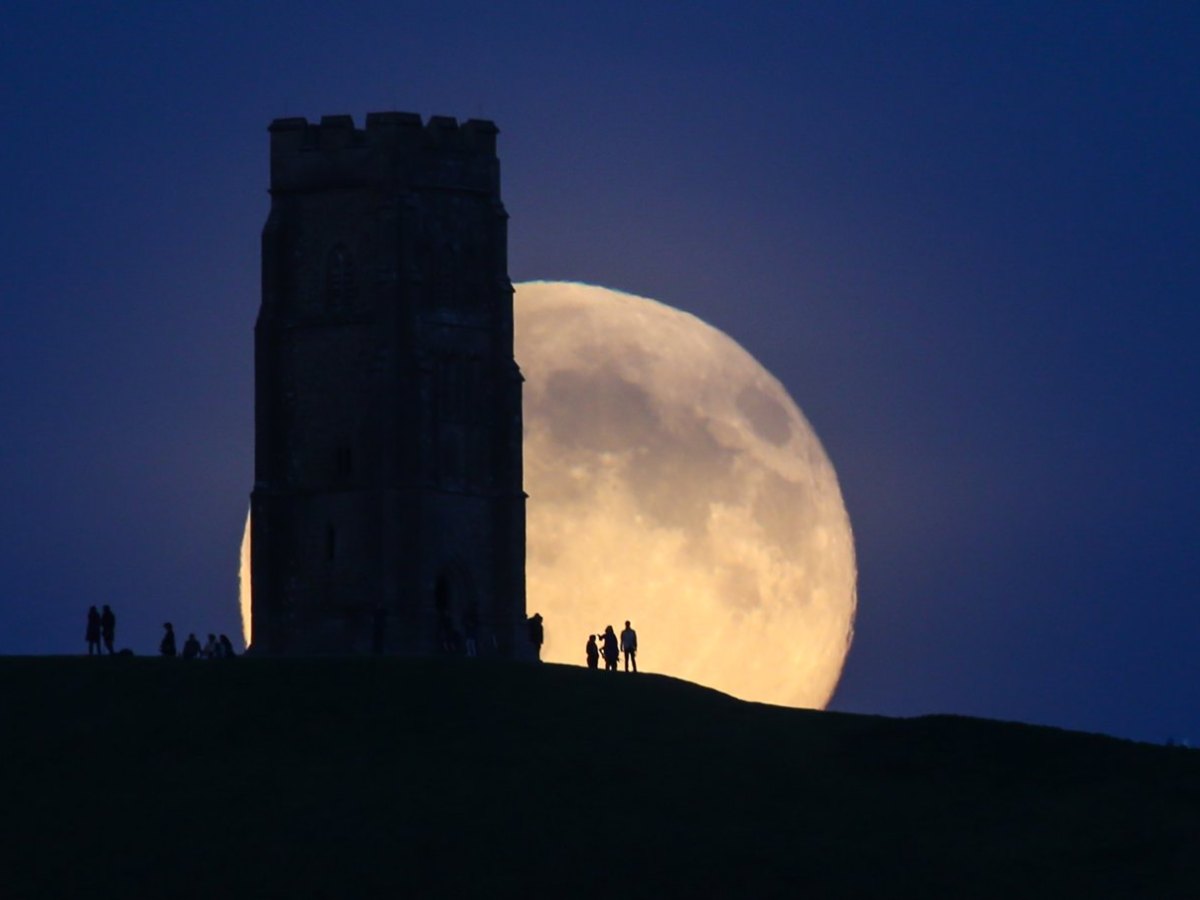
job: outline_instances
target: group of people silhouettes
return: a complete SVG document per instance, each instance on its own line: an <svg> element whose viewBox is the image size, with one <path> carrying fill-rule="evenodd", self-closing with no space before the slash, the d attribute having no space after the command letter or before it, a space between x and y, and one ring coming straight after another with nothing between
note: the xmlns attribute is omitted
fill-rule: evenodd
<svg viewBox="0 0 1200 900"><path fill-rule="evenodd" d="M224 633L219 636L210 633L205 644L201 645L193 632L184 643L181 654L177 651L176 639L172 623L164 623L164 634L159 646L159 655L173 658L181 655L183 659L206 659L229 658L236 656L232 643ZM115 655L114 648L116 617L109 605L104 605L100 611L93 605L88 609L85 636L89 655ZM120 652L127 656L132 652L127 649Z"/></svg>
<svg viewBox="0 0 1200 900"><path fill-rule="evenodd" d="M601 636L589 635L585 649L587 668L597 669L602 656L605 670L617 671L619 657L624 654L624 670L636 672L637 635L628 619L618 639L612 625L608 625ZM159 646L160 656L172 658L179 656L186 660L230 658L237 656L232 643L225 633L218 636L210 633L202 646L194 633L189 634L180 653L177 647L173 625L168 622L163 625L164 633ZM106 603L99 612L95 606L90 607L87 614L86 637L89 655L114 654L116 616ZM527 619L529 639L539 657L544 638L543 616L536 613ZM458 641L454 640L456 630L445 626L449 616L438 617L444 651L452 652L458 649ZM476 656L476 621L471 614L466 620L465 649L467 656Z"/></svg>
<svg viewBox="0 0 1200 900"><path fill-rule="evenodd" d="M181 656L184 660L231 658L237 655L229 638L224 633L218 637L210 633L207 637L207 641L202 647L194 633L190 633L184 643ZM173 658L178 656L175 635L172 623L164 623L164 635L160 643L160 655Z"/></svg>
<svg viewBox="0 0 1200 900"><path fill-rule="evenodd" d="M608 625L599 637L595 634L589 634L585 649L586 664L589 669L599 669L600 658L604 659L604 667L606 671L617 671L619 658L624 654L624 671L637 673L636 657L638 644L636 631L632 627L630 621L626 620L619 639L612 625ZM542 645L544 641L544 629L543 618L538 612L527 619L529 638L539 658Z"/></svg>
<svg viewBox="0 0 1200 900"><path fill-rule="evenodd" d="M631 623L627 620L618 640L613 627L609 624L601 636L599 645L595 634L589 635L585 650L587 666L591 669L597 669L602 656L605 662L605 670L618 671L618 658L623 652L625 672L637 672L636 656L637 648L637 632L631 627Z"/></svg>

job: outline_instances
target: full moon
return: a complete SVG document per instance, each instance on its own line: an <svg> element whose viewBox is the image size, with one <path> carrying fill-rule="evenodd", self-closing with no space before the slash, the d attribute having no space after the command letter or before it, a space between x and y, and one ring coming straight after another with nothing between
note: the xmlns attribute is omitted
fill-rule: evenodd
<svg viewBox="0 0 1200 900"><path fill-rule="evenodd" d="M526 378L524 397L528 610L544 615L546 634L542 657L551 662L583 664L586 638L612 624L618 633L628 619L638 634L638 668L670 674L749 700L813 708L823 708L835 689L854 630L856 573L852 532L834 470L813 430L780 383L732 339L695 317L659 302L594 286L554 281L518 284L515 301L516 358Z"/></svg>
<svg viewBox="0 0 1200 900"><path fill-rule="evenodd" d="M748 700L811 708L824 708L835 688L854 632L856 573L852 532L834 470L813 430L780 383L732 339L695 317L659 302L594 286L559 282L530 282L515 286L516 357L524 375L524 477L527 494L527 608L545 617L544 661L583 664L586 639L611 624L618 633L627 619L639 634L638 668L687 679ZM249 530L247 526L241 558L243 623L249 641Z"/></svg>

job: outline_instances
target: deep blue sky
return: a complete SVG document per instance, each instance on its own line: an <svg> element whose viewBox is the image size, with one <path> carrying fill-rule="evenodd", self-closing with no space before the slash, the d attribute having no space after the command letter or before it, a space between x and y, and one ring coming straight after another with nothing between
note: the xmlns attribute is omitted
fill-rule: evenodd
<svg viewBox="0 0 1200 900"><path fill-rule="evenodd" d="M0 158L6 178L0 213L0 534L0 653L79 652L87 604L111 602L121 616L121 642L152 653L164 618L183 630L236 632L236 557L252 474L252 329L258 302L258 238L267 210L267 125L272 118L396 109L498 122L513 279L579 279L654 297L692 312L732 335L783 381L817 429L839 473L857 539L860 570L859 630L833 708L892 715L949 712L1044 723L1146 739L1200 735L1198 300L1200 296L1200 8L1192 4L732 3L363 3L51 4L8 1L0 12Z"/></svg>

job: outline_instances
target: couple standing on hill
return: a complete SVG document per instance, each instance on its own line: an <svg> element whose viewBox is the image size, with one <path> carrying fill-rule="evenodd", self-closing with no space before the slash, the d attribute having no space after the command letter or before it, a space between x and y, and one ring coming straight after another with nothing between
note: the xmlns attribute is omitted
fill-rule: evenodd
<svg viewBox="0 0 1200 900"><path fill-rule="evenodd" d="M633 672L637 672L636 658L637 644L637 636L628 619L620 636L619 650L624 653L625 671L630 671L631 664ZM605 660L605 670L617 671L618 649L618 640L613 628L610 624L602 634L603 650L602 654ZM586 650L587 666L592 669L597 669L601 650L597 644L595 635L589 635Z"/></svg>
<svg viewBox="0 0 1200 900"><path fill-rule="evenodd" d="M95 606L91 606L88 611L85 638L87 643L89 656L101 654L101 638L109 656L114 653L114 641L116 618L110 607L106 603L103 607L103 612L98 612Z"/></svg>

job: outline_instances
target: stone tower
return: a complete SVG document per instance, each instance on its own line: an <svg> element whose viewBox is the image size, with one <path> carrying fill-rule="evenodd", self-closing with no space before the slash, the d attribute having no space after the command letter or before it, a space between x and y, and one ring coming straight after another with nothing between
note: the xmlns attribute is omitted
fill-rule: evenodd
<svg viewBox="0 0 1200 900"><path fill-rule="evenodd" d="M251 508L253 648L263 654L437 653L475 630L480 654L523 659L532 655L525 624L525 497L522 487L521 376L514 359L512 289L507 273L506 214L500 198L495 126L491 122L376 112L358 130L349 116L278 119L270 125L271 207L262 238L262 295L255 336L255 477Z"/></svg>

